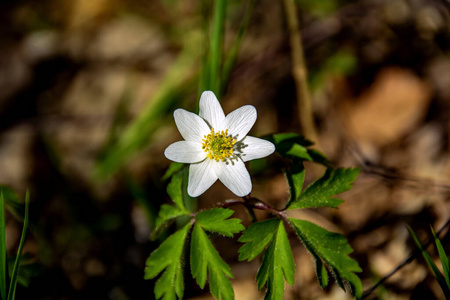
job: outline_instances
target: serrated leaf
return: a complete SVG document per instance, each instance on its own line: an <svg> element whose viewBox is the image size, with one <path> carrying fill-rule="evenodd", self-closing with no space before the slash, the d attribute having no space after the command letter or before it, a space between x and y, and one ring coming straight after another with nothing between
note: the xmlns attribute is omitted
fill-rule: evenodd
<svg viewBox="0 0 450 300"><path fill-rule="evenodd" d="M290 198L286 206L288 208L291 204L293 202L300 197L305 176L305 169L302 163L293 163L292 165L291 163L291 167L286 173L286 177L288 182L290 193Z"/></svg>
<svg viewBox="0 0 450 300"><path fill-rule="evenodd" d="M318 259L328 265L338 284L344 289L343 279L349 283L352 295L360 299L363 289L361 281L354 273L362 271L357 262L357 261L348 256L353 250L343 235L331 232L311 222L307 221L289 218L289 222L293 225L296 232L300 239L316 260ZM320 274L323 275L323 267L315 265L320 270ZM319 278L321 284L325 282L323 278Z"/></svg>
<svg viewBox="0 0 450 300"><path fill-rule="evenodd" d="M146 265L144 279L152 279L154 278L165 269L164 272L155 284L155 297L158 299L171 300L175 300L177 297L181 299L184 292L184 286L182 264L182 254L187 234L191 226L191 223L189 223L166 239L150 256L146 261Z"/></svg>
<svg viewBox="0 0 450 300"><path fill-rule="evenodd" d="M296 133L281 133L279 134L275 134L265 137L270 141L275 144L276 150L281 156L289 158L296 160L306 160L316 162L325 166L331 167L332 165L324 154L317 150L313 149L309 149L305 148L314 144L302 136Z"/></svg>
<svg viewBox="0 0 450 300"><path fill-rule="evenodd" d="M315 149L308 149L308 153L309 155L312 159L312 161L323 165L329 168L332 168L332 164L330 163L325 155L319 151Z"/></svg>
<svg viewBox="0 0 450 300"><path fill-rule="evenodd" d="M290 210L293 209L317 207L330 207L334 208L338 206L343 202L342 200L330 197L348 190L352 187L352 184L356 179L360 171L359 168L340 168L338 169L328 169L322 177L307 187L301 195L286 208Z"/></svg>
<svg viewBox="0 0 450 300"><path fill-rule="evenodd" d="M316 268L316 275L319 281L320 286L324 289L327 285L328 286L329 279L328 278L328 273L323 263L319 257L313 254L314 259Z"/></svg>
<svg viewBox="0 0 450 300"><path fill-rule="evenodd" d="M241 223L242 220L235 218L231 219L227 219L235 212L231 210L223 208L216 208L200 212L196 216L196 221L200 226L206 230L224 235L225 236L231 237L235 234L245 229L245 228Z"/></svg>
<svg viewBox="0 0 450 300"><path fill-rule="evenodd" d="M285 151L285 155L288 156L305 160L312 161L312 159L308 152L308 150L304 147L298 144L294 143Z"/></svg>
<svg viewBox="0 0 450 300"><path fill-rule="evenodd" d="M434 276L438 282L445 295L446 299L450 299L450 289L448 288L446 280L440 271L427 251L414 232L410 227L407 227L408 230L417 246L420 250L427 264L431 270Z"/></svg>
<svg viewBox="0 0 450 300"><path fill-rule="evenodd" d="M298 134L294 133L282 133L278 134L274 134L267 139L274 143L276 150L281 156L289 158L296 160L300 159L301 160L307 160L311 161L312 159L307 150L306 147L312 145L312 143L304 138L304 137Z"/></svg>
<svg viewBox="0 0 450 300"><path fill-rule="evenodd" d="M305 140L302 136L295 134L289 133L284 134L277 134L273 136L273 139L277 152L281 155L285 157L296 159L307 160L311 161L312 159L304 145L310 145L310 142Z"/></svg>
<svg viewBox="0 0 450 300"><path fill-rule="evenodd" d="M257 275L258 290L267 284L267 287L264 299L277 300L283 299L284 289L284 279L292 286L294 282L295 265L290 246L282 220L276 220L278 223L276 233L273 237L271 242L264 255L262 263Z"/></svg>
<svg viewBox="0 0 450 300"><path fill-rule="evenodd" d="M234 291L228 277L233 278L230 267L224 262L217 251L214 247L200 224L195 223L191 239L191 269L192 275L196 280L197 284L203 289L206 282L207 273L209 273L209 283L211 294L218 300L234 300Z"/></svg>
<svg viewBox="0 0 450 300"><path fill-rule="evenodd" d="M162 226L178 217L185 215L188 215L188 212L179 208L180 207L164 204L163 204L160 209L159 214L157 218L155 223L155 227L154 232L159 232L160 231Z"/></svg>
<svg viewBox="0 0 450 300"><path fill-rule="evenodd" d="M450 267L448 258L444 248L441 242L434 231L433 228L430 228L433 235L438 252L441 262L444 273L445 280L447 284L448 289L450 290Z"/></svg>
<svg viewBox="0 0 450 300"><path fill-rule="evenodd" d="M167 187L167 192L173 201L181 210L186 211L187 211L184 205L183 198L182 188L183 178L183 174L180 172L173 175L171 180Z"/></svg>
<svg viewBox="0 0 450 300"><path fill-rule="evenodd" d="M244 231L242 236L238 240L239 242L246 243L238 250L239 256L239 262L246 259L249 261L253 260L256 256L262 252L267 245L272 239L278 227L279 221L278 219L270 219L265 221L259 222L253 224Z"/></svg>

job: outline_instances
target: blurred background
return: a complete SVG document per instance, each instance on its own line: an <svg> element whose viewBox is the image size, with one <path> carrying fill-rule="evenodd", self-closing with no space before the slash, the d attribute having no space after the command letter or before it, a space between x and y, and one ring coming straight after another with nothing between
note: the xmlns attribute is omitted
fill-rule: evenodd
<svg viewBox="0 0 450 300"><path fill-rule="evenodd" d="M162 153L169 144L181 139L171 113L179 107L195 112L201 90L202 63L213 9L213 1L175 0L2 0L0 7L0 185L15 190L22 200L27 188L31 192L30 225L24 250L25 254L16 299L153 299L153 281L143 281L144 260L166 237L150 241L149 237L160 205L170 201L165 191L167 183L162 177L170 163ZM437 231L449 220L450 210L450 2L446 0L296 0L308 72L312 104L320 148L337 167L362 167L362 172L352 190L341 196L345 201L338 210L318 209L298 212L297 217L310 220L347 236L355 251L352 255L364 270L360 275L366 290L406 259L415 247L406 229L410 225L424 241L429 234L429 224ZM229 70L218 95L226 114L245 104L255 105L259 117L250 135L259 136L277 132L301 132L285 10L282 1L229 1L227 6L223 50L225 54L236 51L235 59L223 69ZM368 299L444 299L442 292L422 259L417 259L396 273L370 295ZM318 284L312 259L299 242L292 238L296 269L295 286L286 288L285 299L346 299L350 297L333 284L323 291ZM252 195L281 208L288 198L288 188L277 155L250 165L254 186ZM236 251L239 246L235 239L217 238L214 243L233 270L236 299L247 300L264 298L254 285L258 262L238 263ZM6 221L7 254L13 258L19 243L21 229L20 208L8 207ZM198 207L205 208L234 197L221 183L217 183L199 198ZM186 298L210 300L207 291L202 291L186 276ZM443 230L443 245L449 250L447 233ZM319 176L310 171L307 184ZM240 47L235 48L235 37L241 34ZM246 218L243 212L237 211L238 216Z"/></svg>

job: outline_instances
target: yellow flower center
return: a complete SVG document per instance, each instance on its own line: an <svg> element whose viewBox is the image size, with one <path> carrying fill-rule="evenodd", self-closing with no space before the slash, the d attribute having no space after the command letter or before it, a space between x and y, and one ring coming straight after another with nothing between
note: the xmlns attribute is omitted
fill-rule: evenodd
<svg viewBox="0 0 450 300"><path fill-rule="evenodd" d="M213 127L208 135L204 135L204 137L202 145L202 149L207 153L207 157L214 160L219 161L219 160L223 161L233 155L233 147L237 140L228 135L228 129L224 131L220 131L215 134Z"/></svg>

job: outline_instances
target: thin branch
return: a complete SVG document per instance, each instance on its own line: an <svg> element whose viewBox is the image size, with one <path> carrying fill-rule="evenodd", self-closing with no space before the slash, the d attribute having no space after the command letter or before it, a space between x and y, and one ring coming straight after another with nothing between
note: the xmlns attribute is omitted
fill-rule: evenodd
<svg viewBox="0 0 450 300"><path fill-rule="evenodd" d="M243 201L239 200L228 200L222 203L217 204L218 207L227 208L232 206L241 205L245 207L246 207L249 212L250 216L254 215L253 209L263 210L268 212L283 219L286 219L285 212L285 210L278 210L272 207L261 200L257 198L246 196L247 197L242 197ZM252 221L256 223L256 217L254 220L252 216Z"/></svg>
<svg viewBox="0 0 450 300"><path fill-rule="evenodd" d="M439 181L427 178L423 178L412 175L406 174L397 168L374 163L368 158L364 154L356 142L352 140L348 140L346 143L350 152L358 161L358 163L364 173L370 175L379 177L385 180L389 180L393 182L399 182L410 188L423 189L429 191L431 188L446 194L450 194L450 185L444 183Z"/></svg>

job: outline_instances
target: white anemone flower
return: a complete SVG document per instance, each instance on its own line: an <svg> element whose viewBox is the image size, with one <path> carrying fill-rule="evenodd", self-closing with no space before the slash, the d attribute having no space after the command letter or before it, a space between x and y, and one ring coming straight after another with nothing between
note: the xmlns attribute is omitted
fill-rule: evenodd
<svg viewBox="0 0 450 300"><path fill-rule="evenodd" d="M176 125L184 140L176 142L168 146L164 153L167 158L173 161L190 164L188 184L188 194L193 197L201 195L218 179L237 196L242 197L248 195L252 189L252 184L249 173L246 168L244 162L264 157L274 153L275 147L271 142L247 135L257 119L256 109L251 105L242 106L225 116L221 106L213 92L206 91L201 94L199 109L199 115L180 109L175 110L174 117Z"/></svg>

